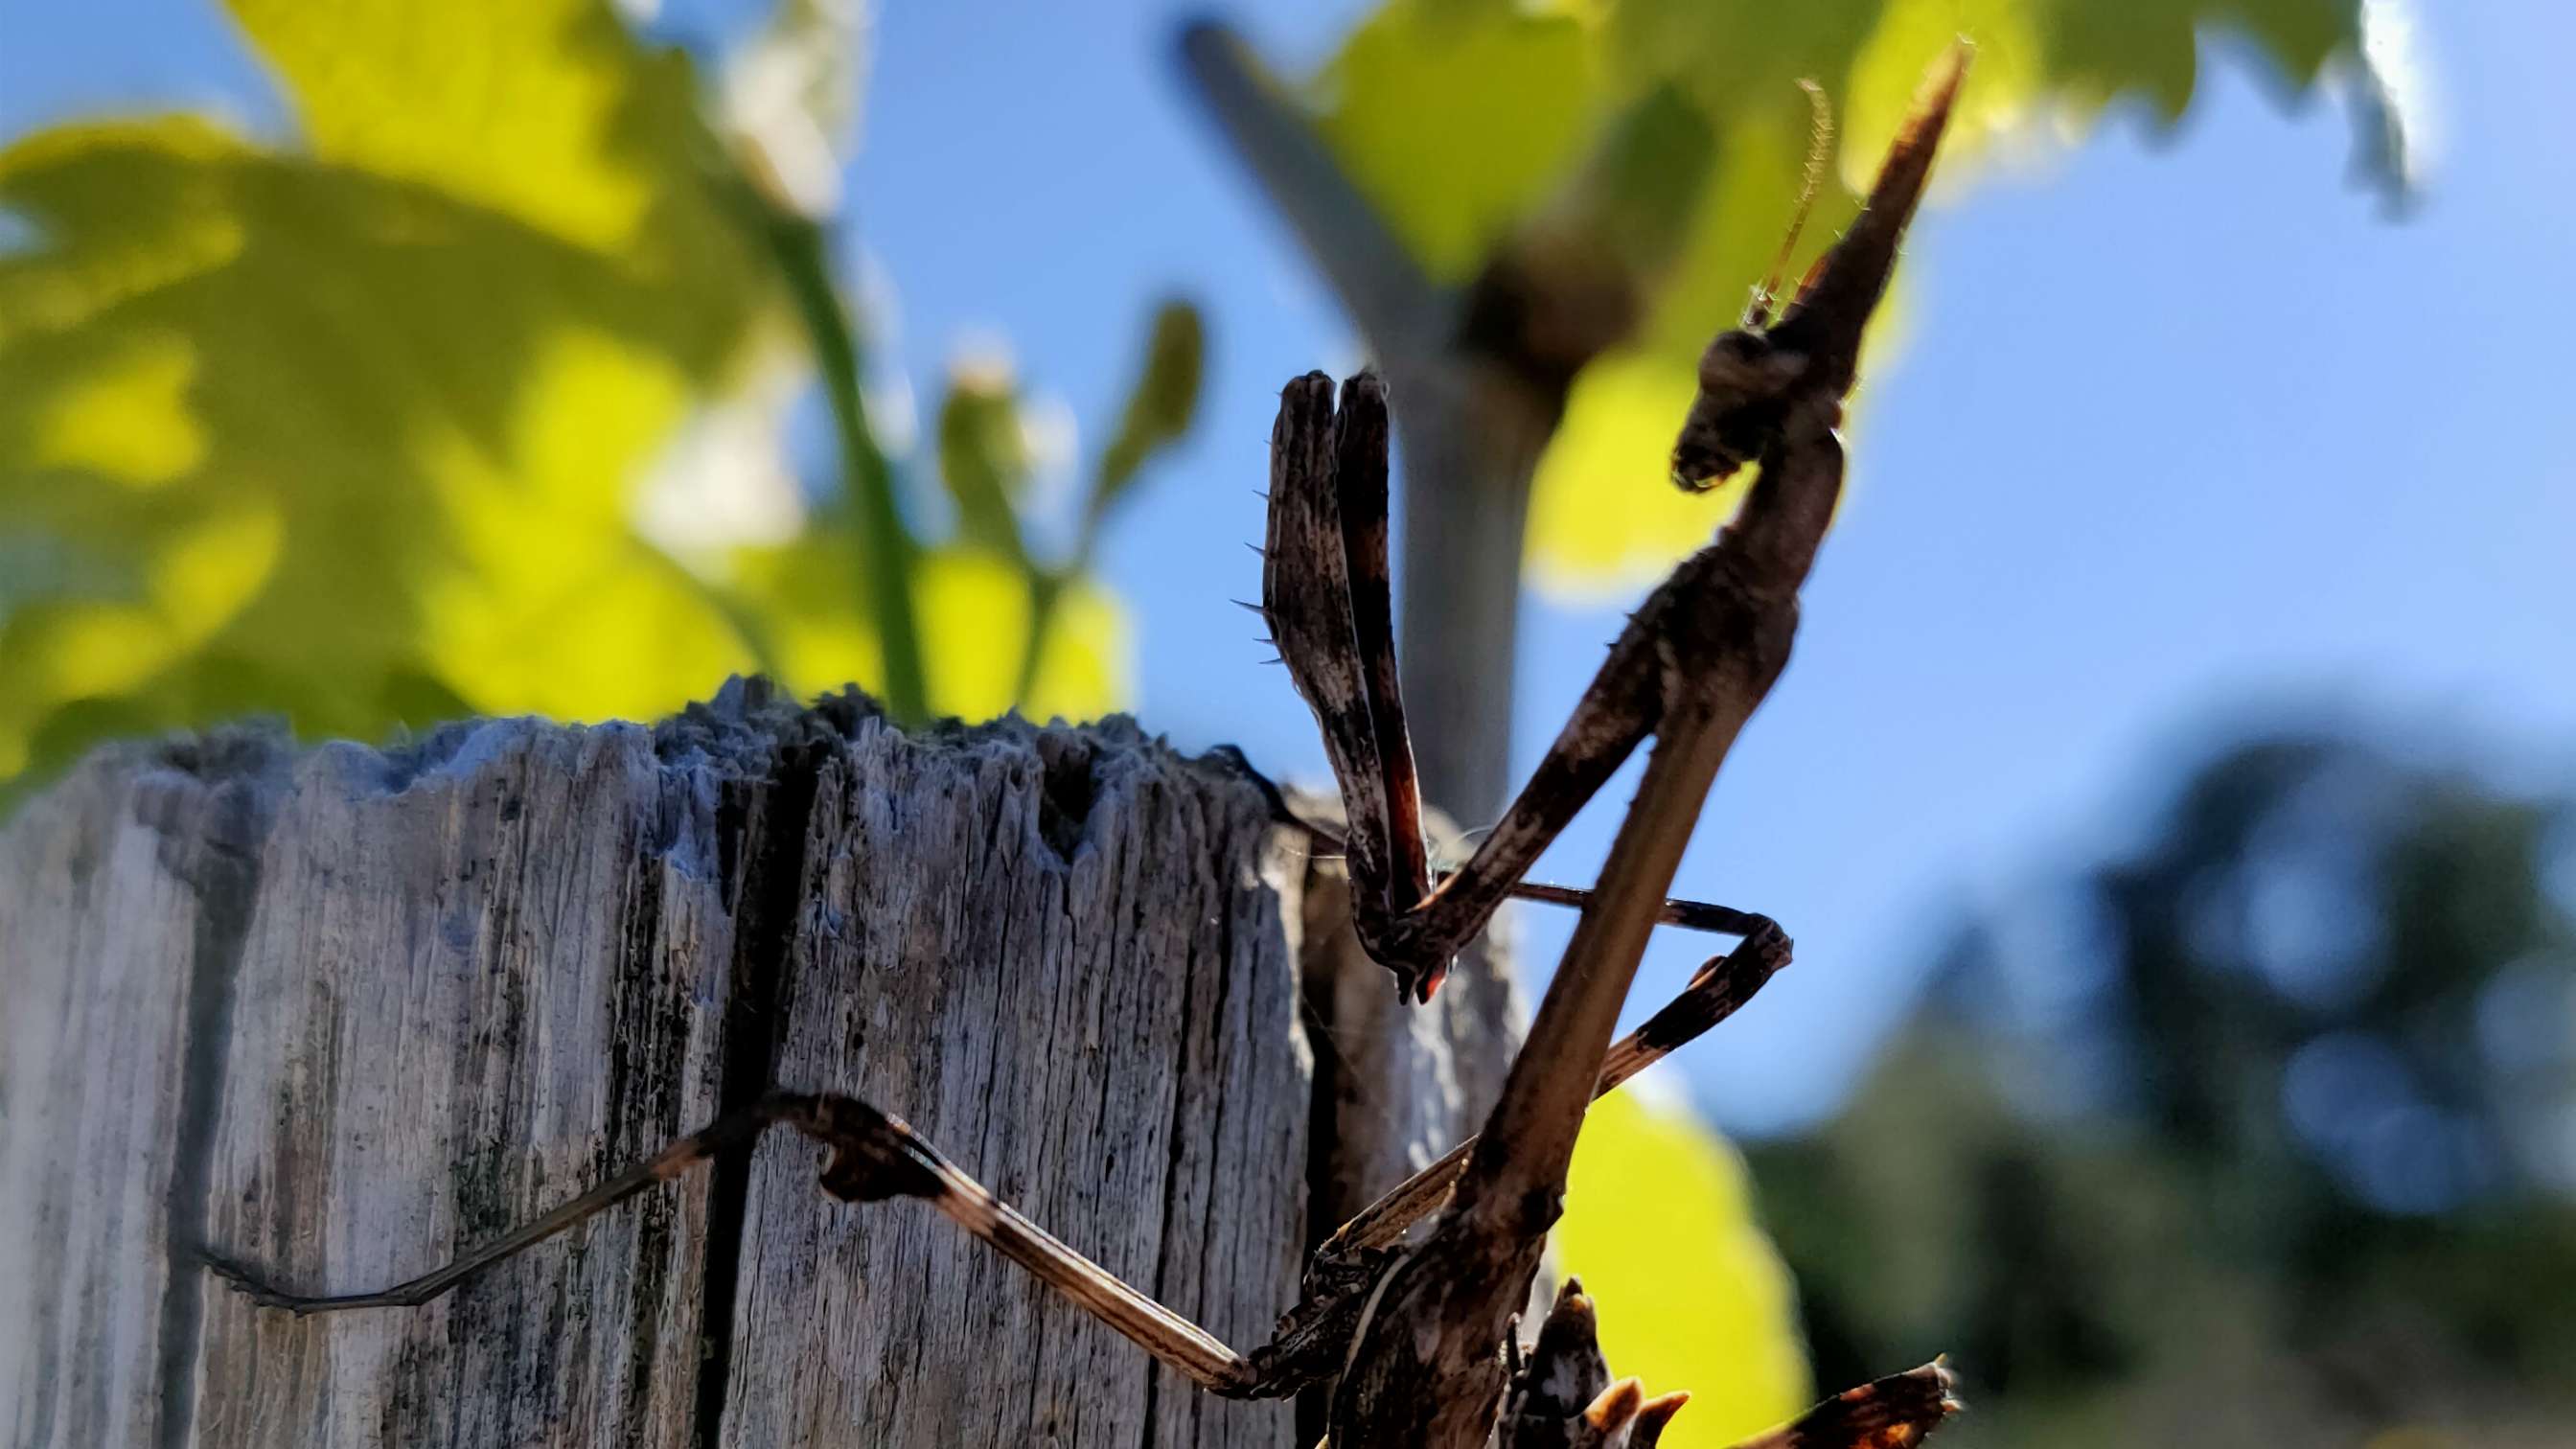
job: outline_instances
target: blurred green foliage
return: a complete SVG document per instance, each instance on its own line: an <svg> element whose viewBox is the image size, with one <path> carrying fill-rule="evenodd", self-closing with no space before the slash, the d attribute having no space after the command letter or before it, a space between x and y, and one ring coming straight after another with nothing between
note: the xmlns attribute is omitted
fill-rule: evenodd
<svg viewBox="0 0 2576 1449"><path fill-rule="evenodd" d="M1605 1097L1589 1111L1569 1176L1566 1211L1552 1242L1561 1269L1577 1274L1599 1306L1602 1353L1615 1375L1640 1377L1652 1393L1689 1390L1691 1406L1670 1424L1661 1442L1669 1446L1730 1445L1790 1416L1817 1397L1796 1321L1796 1295L1787 1270L1754 1211L1753 1187L1740 1156L1693 1113L1649 1088ZM1908 1366L1889 1363L1867 1375Z"/></svg>
<svg viewBox="0 0 2576 1449"><path fill-rule="evenodd" d="M605 10L558 4L468 9L434 47L376 7L241 6L241 23L276 67L310 143L306 154L270 152L192 118L70 126L21 141L0 157L0 202L33 227L36 242L0 262L0 529L68 557L86 589L14 601L0 636L0 777L59 761L102 732L160 728L250 710L289 709L310 732L381 736L389 724L489 709L603 713L664 707L671 674L716 678L740 656L702 587L625 526L625 486L693 393L720 386L758 316L758 266L689 162L693 103L685 70L646 57ZM515 54L508 102L446 66L455 54Z"/></svg>
<svg viewBox="0 0 2576 1449"><path fill-rule="evenodd" d="M2333 61L2344 65L2371 141L2362 159L2376 184L2395 193L2405 186L2403 132L2375 77L2360 66L2364 0L1838 0L1786 5L1759 0L1390 0L1364 21L1313 82L1325 133L1342 165L1436 279L1460 284L1508 248L1560 265L1578 256L1634 282L1634 332L1582 371L1539 474L1528 538L1542 584L1595 595L1653 578L1709 536L1739 495L1693 496L1659 488L1675 424L1694 395L1694 362L1712 334L1735 321L1777 250L1799 192L1811 121L1800 79L1816 80L1841 114L1836 167L1843 184L1821 198L1788 275L1794 279L1849 220L1926 63L1955 34L1974 38L1979 54L1945 148L1936 190L1957 190L1999 138L2076 137L2116 97L2137 96L2168 126L2190 101L2203 33L2248 37L2292 93L2313 87Z"/></svg>
<svg viewBox="0 0 2576 1449"><path fill-rule="evenodd" d="M272 149L191 117L65 125L0 151L0 203L29 238L0 254L0 563L0 783L60 764L100 737L283 711L307 734L379 738L395 727L473 713L651 717L754 667L814 690L852 679L885 685L885 574L895 570L930 677L911 709L989 715L1012 703L1087 717L1122 693L1123 620L1078 568L1044 567L975 518L952 542L886 550L855 519L909 533L897 503L863 515L866 492L809 511L786 537L680 557L636 526L638 488L686 420L728 405L790 348L796 276L776 238L822 233L746 176L710 125L689 59L642 45L600 0L425 7L394 2L317 7L239 0L233 12L290 103L301 145ZM1163 346L1087 514L1086 538L1152 451L1185 429L1195 397L1196 316L1175 304L1156 336L1190 330L1186 359ZM1021 646L1039 612L1061 616L1044 649ZM855 409L856 342L840 337L852 363L837 387ZM838 306L808 337L828 357ZM874 453L863 428L843 450Z"/></svg>
<svg viewBox="0 0 2576 1449"><path fill-rule="evenodd" d="M1961 935L1934 995L1842 1117L1807 1139L1757 1151L1768 1217L1798 1273L1823 1373L1948 1345L1982 1394L1958 1441L1996 1446L2529 1445L2561 1443L2576 1386L2576 914L2576 804L2514 795L2468 772L2322 733L2255 739L2194 774L2136 854L2032 887Z"/></svg>
<svg viewBox="0 0 2576 1449"><path fill-rule="evenodd" d="M856 326L779 252L776 222L799 217L712 127L689 58L641 44L601 0L423 7L396 0L324 8L235 0L234 16L278 78L301 144L277 149L180 116L61 127L0 151L0 203L30 237L0 254L0 562L0 781L62 761L99 736L282 710L309 733L369 736L456 713L654 714L737 668L776 668L801 688L861 679L910 712L1099 711L1120 693L1122 637L1113 603L1082 580L1089 553L1050 567L1014 545L990 484L943 469L963 527L948 543L910 538L912 511L858 413ZM1510 234L1606 248L1652 279L1634 340L1585 370L1542 474L1534 548L1556 580L1632 578L1704 536L1727 503L1638 487L1614 510L1584 504L1601 478L1652 478L1690 391L1689 359L1763 268L1796 189L1808 121L1796 78L1818 77L1845 111L1844 179L1857 184L1930 50L1961 29L1983 47L1946 171L1955 179L1984 134L2143 93L2168 118L2188 100L2201 24L2250 33L2295 86L2356 45L2359 0L2168 0L2112 7L2057 0L1845 0L1807 8L1654 0L1543 5L1394 0L1361 23L1318 79L1326 138L1435 274L1458 279ZM685 420L738 395L793 335L796 301L839 407L848 495L738 558L665 548L634 525L636 487ZM1151 449L1187 424L1199 346L1194 313L1161 317L1144 379L1084 507L1085 541ZM848 43L791 4L761 46ZM1000 672L942 661L997 627L1020 643ZM1811 254L1850 211L1836 193L1807 235Z"/></svg>
<svg viewBox="0 0 2576 1449"><path fill-rule="evenodd" d="M957 514L961 539L1016 565L1026 589L1027 609L1019 637L1025 638L1012 697L1026 697L1038 685L1059 608L1078 590L1096 555L1104 522L1133 489L1147 460L1185 434L1198 403L1204 365L1204 325L1196 309L1182 302L1165 302L1151 320L1139 375L1133 382L1118 430L1099 456L1087 492L1071 557L1059 566L1039 560L1024 536L1021 517L1035 464L1022 419L1024 407L1007 372L988 364L967 363L954 372L936 423L939 468ZM1077 620L1072 632L1079 639L1087 626Z"/></svg>

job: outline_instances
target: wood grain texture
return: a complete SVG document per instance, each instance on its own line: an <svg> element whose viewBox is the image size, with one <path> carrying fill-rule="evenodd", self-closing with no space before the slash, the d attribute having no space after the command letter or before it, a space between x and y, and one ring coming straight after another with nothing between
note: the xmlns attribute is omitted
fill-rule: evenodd
<svg viewBox="0 0 2576 1449"><path fill-rule="evenodd" d="M624 725L574 731L500 721L449 734L404 757L333 745L300 760L261 857L257 906L241 956L216 1134L206 1241L303 1287L369 1287L409 1276L522 1221L713 1115L734 925L726 910L721 772L692 759L658 759L650 730ZM424 1307L297 1319L211 1288L199 1359L197 1443L289 1446L691 1443L699 1360L707 1181L678 1183Z"/></svg>
<svg viewBox="0 0 2576 1449"><path fill-rule="evenodd" d="M215 1006L201 988L228 976L237 949L247 863L259 840L279 755L254 740L205 749L115 750L94 758L20 813L0 837L0 1208L0 1425L12 1445L157 1445L187 1425L185 1366L197 1332L201 1279L169 1271L168 1239L201 1203L206 1134L189 1092L194 1018Z"/></svg>
<svg viewBox="0 0 2576 1449"><path fill-rule="evenodd" d="M1402 999L1390 974L1365 954L1352 930L1349 877L1338 859L1312 859L1303 895L1304 982L1307 1026L1318 1066L1317 1158L1311 1171L1316 1227L1325 1234L1477 1131L1499 1094L1529 1013L1512 971L1511 913L1507 911L1465 948L1433 1002L1417 1006ZM1338 799L1297 790L1287 796L1298 816L1338 828L1344 816ZM1446 819L1435 812L1426 816L1426 832L1442 860L1463 858L1465 851Z"/></svg>
<svg viewBox="0 0 2576 1449"><path fill-rule="evenodd" d="M1294 1295L1304 1231L1308 1073L1281 897L1295 898L1287 857L1257 793L1157 750L1117 722L1084 736L1010 729L941 749L875 730L818 776L805 897L814 905L782 963L780 1076L894 1105L968 1172L1069 1243L1242 1349L1258 1344ZM1209 1400L913 1203L852 1211L816 1196L809 1159L780 1153L753 1168L726 1443L1291 1445L1294 1418L1286 1406Z"/></svg>
<svg viewBox="0 0 2576 1449"><path fill-rule="evenodd" d="M650 1151L766 1082L868 1095L1062 1236L1246 1349L1296 1296L1314 1101L1296 974L1304 857L1231 765L1181 759L1123 721L1076 729L1007 724L905 737L852 697L797 711L742 685L654 728L478 721L389 752L336 744L298 754L259 734L98 757L0 827L0 1222L0 1424L10 1445L1292 1444L1293 1410L1201 1396L911 1203L846 1207L814 1190L812 1153L782 1141L632 1202L425 1307L297 1318L248 1306L171 1253L200 1238L302 1289L368 1289L431 1267Z"/></svg>

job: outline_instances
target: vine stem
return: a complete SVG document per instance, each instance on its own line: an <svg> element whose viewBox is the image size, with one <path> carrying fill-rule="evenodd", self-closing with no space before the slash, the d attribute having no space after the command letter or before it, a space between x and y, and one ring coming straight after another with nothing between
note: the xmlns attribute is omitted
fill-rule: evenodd
<svg viewBox="0 0 2576 1449"><path fill-rule="evenodd" d="M919 547L904 524L890 464L873 438L861 389L861 360L856 326L833 275L824 227L773 205L764 207L763 229L814 351L834 419L843 484L857 523L861 582L880 642L883 670L879 698L896 721L907 724L927 722L930 712L916 604Z"/></svg>

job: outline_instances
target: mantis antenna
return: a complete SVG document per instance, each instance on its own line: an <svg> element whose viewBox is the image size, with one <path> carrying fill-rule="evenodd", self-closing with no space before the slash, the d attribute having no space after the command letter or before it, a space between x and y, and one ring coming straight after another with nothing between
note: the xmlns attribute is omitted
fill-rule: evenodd
<svg viewBox="0 0 2576 1449"><path fill-rule="evenodd" d="M1781 282L1819 190L1835 137L1831 105L1821 86L1810 78L1801 78L1797 83L1809 101L1811 116L1811 135L1801 191L1789 227L1767 275L1753 293L1743 321L1747 328L1766 328L1773 320Z"/></svg>

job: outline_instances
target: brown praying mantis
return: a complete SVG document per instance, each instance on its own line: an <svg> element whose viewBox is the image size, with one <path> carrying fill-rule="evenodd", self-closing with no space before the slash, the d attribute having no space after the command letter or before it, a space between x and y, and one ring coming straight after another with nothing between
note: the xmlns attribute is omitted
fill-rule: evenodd
<svg viewBox="0 0 2576 1449"><path fill-rule="evenodd" d="M1484 1130L1340 1227L1310 1258L1303 1293L1268 1345L1241 1354L1013 1211L895 1117L851 1097L774 1091L530 1223L430 1273L375 1293L298 1296L213 1253L207 1265L257 1303L300 1313L417 1305L591 1216L783 1125L829 1149L819 1185L847 1202L918 1198L1203 1388L1229 1398L1274 1398L1330 1382L1330 1443L1432 1449L1649 1449L1687 1395L1648 1398L1634 1378L1611 1382L1594 1334L1592 1302L1569 1282L1526 1349L1515 1330L1565 1189L1567 1169L1588 1104L1732 1013L1790 960L1790 940L1766 916L1667 899L1682 853L1732 741L1787 663L1801 588L1836 505L1844 464L1836 431L1861 340L1923 189L1968 57L1958 45L1934 64L1859 216L1775 318L1766 282L1743 326L1717 336L1700 361L1698 395L1672 452L1675 482L1704 489L1752 462L1760 471L1734 521L1647 597L1508 813L1460 868L1434 878L1394 657L1388 567L1388 396L1376 378L1299 377L1284 390L1275 428L1262 609L1297 688L1315 713L1347 808L1346 854L1359 939L1412 999L1429 1001L1449 963L1512 894L1580 905L1581 917ZM1847 1391L1742 1449L1906 1449L1957 1407L1939 1362ZM1656 743L1593 891L1525 884L1539 853L1649 735ZM1610 1040L1651 929L1665 921L1741 937L1634 1034Z"/></svg>

